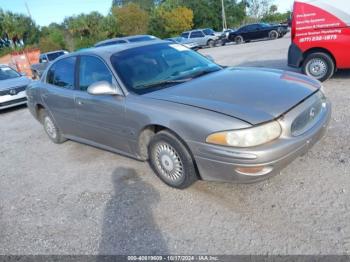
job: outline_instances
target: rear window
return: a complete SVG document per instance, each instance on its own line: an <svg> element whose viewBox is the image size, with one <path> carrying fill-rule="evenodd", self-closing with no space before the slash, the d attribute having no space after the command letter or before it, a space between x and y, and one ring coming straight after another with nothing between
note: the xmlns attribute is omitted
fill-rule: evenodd
<svg viewBox="0 0 350 262"><path fill-rule="evenodd" d="M47 54L48 60L51 61L52 61L61 56L65 54L65 52L61 51L59 52L58 52Z"/></svg>
<svg viewBox="0 0 350 262"><path fill-rule="evenodd" d="M205 33L203 34L208 35L215 35L215 32L211 29L206 29L202 31Z"/></svg>

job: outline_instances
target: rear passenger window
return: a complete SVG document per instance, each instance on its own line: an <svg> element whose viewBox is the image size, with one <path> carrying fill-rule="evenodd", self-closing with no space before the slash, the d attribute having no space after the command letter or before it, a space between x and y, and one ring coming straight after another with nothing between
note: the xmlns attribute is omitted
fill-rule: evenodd
<svg viewBox="0 0 350 262"><path fill-rule="evenodd" d="M204 37L204 36L203 32L199 31L194 31L193 33L192 31L190 38L195 38Z"/></svg>
<svg viewBox="0 0 350 262"><path fill-rule="evenodd" d="M47 76L47 83L60 87L70 89L74 89L75 77L74 78L75 72L75 67L76 57L69 57L60 60L53 64L49 70Z"/></svg>
<svg viewBox="0 0 350 262"><path fill-rule="evenodd" d="M81 56L80 58L79 69L79 89L82 91L86 91L88 87L92 84L96 82L102 81L106 81L112 84L112 75L108 68L107 67L99 58L91 56Z"/></svg>

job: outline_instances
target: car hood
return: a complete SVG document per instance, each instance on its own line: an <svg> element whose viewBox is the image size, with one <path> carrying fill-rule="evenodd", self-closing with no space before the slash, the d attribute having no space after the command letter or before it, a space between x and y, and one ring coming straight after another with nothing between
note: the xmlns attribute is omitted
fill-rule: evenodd
<svg viewBox="0 0 350 262"><path fill-rule="evenodd" d="M272 120L277 118L317 91L321 86L319 82L301 74L278 70L257 68L227 68L178 85L152 92L145 95L150 98L188 105L213 111L234 117L240 119L253 125Z"/></svg>
<svg viewBox="0 0 350 262"><path fill-rule="evenodd" d="M25 86L29 84L31 80L24 76L20 76L22 77L18 77L10 79L4 80L0 80L0 90L4 90L9 89L14 87Z"/></svg>

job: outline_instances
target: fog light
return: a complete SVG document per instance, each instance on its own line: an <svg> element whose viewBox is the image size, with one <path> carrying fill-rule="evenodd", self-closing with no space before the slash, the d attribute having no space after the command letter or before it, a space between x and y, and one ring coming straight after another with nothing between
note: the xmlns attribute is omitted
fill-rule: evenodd
<svg viewBox="0 0 350 262"><path fill-rule="evenodd" d="M252 176L259 176L264 175L270 173L273 169L273 167L269 166L259 166L255 167L240 167L235 169L236 172L240 174Z"/></svg>

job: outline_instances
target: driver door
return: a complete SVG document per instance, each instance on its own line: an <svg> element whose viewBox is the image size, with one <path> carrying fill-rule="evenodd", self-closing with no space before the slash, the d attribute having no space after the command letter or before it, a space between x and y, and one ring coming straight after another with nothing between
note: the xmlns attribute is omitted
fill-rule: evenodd
<svg viewBox="0 0 350 262"><path fill-rule="evenodd" d="M78 65L78 82L77 87L78 91L75 97L75 101L76 113L80 128L79 137L101 145L111 147L120 151L130 153L129 144L127 141L127 136L128 130L125 126L125 96L109 95L92 95L87 92L87 90L90 85L99 81L106 81L117 88L119 88L116 83L114 77L108 67L103 60L96 56L84 55L79 56Z"/></svg>

